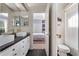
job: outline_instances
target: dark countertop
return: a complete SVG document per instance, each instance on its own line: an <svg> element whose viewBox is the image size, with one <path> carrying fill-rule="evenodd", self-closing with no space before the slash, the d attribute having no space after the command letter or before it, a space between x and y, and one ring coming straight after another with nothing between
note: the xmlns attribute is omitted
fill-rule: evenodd
<svg viewBox="0 0 79 59"><path fill-rule="evenodd" d="M30 35L29 33L28 35L27 35L24 37L15 37L14 41L8 43L1 46L0 47L0 52L13 45L22 40Z"/></svg>

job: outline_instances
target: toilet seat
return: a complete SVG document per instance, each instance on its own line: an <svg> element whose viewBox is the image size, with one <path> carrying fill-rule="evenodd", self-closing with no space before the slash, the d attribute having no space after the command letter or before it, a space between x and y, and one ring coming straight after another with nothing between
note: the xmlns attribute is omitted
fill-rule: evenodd
<svg viewBox="0 0 79 59"><path fill-rule="evenodd" d="M62 44L63 45L58 45L58 49L62 52L64 52L69 53L70 51L70 49L66 46Z"/></svg>

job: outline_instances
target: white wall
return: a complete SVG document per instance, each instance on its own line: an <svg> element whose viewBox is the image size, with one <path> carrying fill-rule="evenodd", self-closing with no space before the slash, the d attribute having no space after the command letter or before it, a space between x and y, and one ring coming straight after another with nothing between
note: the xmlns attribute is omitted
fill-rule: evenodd
<svg viewBox="0 0 79 59"><path fill-rule="evenodd" d="M70 21L70 17L74 16L77 12L77 16L78 16L78 4L73 4L69 6L68 6L65 11L66 15L65 20L65 44L69 46L71 52L70 53L75 56L79 55L78 54L78 25L77 27L74 25L78 24L77 25L79 24L77 22L79 21L76 22L76 18L78 20L78 18L76 16L75 20L73 17ZM74 19L75 21L72 20ZM68 22L69 21L71 22Z"/></svg>
<svg viewBox="0 0 79 59"><path fill-rule="evenodd" d="M46 11L45 16L45 48L47 56L49 56L49 10L50 4L47 4L46 10L45 13Z"/></svg>
<svg viewBox="0 0 79 59"><path fill-rule="evenodd" d="M30 45L30 49L33 49L33 14L31 10L30 9L29 16L29 21L30 19L29 23L30 29L29 27L30 33L31 40Z"/></svg>
<svg viewBox="0 0 79 59"><path fill-rule="evenodd" d="M56 5L56 34L60 34L61 36L61 38L58 38L56 35L56 39L57 45L59 44L63 44L65 38L64 37L65 32L64 34L64 27L65 29L64 24L65 26L64 21L65 23L64 16L64 8L63 3L59 3L57 4ZM63 21L59 22L57 20L58 17ZM59 24L61 25L58 25Z"/></svg>
<svg viewBox="0 0 79 59"><path fill-rule="evenodd" d="M33 20L33 33L42 33L42 20Z"/></svg>
<svg viewBox="0 0 79 59"><path fill-rule="evenodd" d="M64 11L63 4L59 3L56 3L52 4L52 8L51 6L52 9L51 14L52 12L51 16L52 24L51 22L52 27L51 31L52 29L52 37L51 35L52 39L50 40L52 40L51 47L52 47L51 51L52 49L52 53L50 53L54 56L58 55L57 54L57 46L58 44L62 44L64 40ZM57 20L58 17L62 19L62 23L61 21L60 26L56 25L59 23ZM57 34L61 34L61 38L59 38L55 35Z"/></svg>

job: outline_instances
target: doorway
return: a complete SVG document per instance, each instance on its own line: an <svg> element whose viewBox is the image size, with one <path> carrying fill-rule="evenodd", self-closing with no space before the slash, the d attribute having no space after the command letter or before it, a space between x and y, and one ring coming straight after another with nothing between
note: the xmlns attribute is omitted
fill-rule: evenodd
<svg viewBox="0 0 79 59"><path fill-rule="evenodd" d="M33 49L45 49L45 13L33 13Z"/></svg>

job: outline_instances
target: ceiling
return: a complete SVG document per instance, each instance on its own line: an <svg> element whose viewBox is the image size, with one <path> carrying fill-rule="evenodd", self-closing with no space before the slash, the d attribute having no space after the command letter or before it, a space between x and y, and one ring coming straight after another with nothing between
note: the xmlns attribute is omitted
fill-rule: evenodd
<svg viewBox="0 0 79 59"><path fill-rule="evenodd" d="M62 3L64 9L67 5L72 4L70 3Z"/></svg>
<svg viewBox="0 0 79 59"><path fill-rule="evenodd" d="M47 4L48 3L5 3L6 6L10 9L14 11L29 11L30 10L34 12L44 12L46 10ZM64 3L62 4L64 8L65 7L69 4L67 3Z"/></svg>
<svg viewBox="0 0 79 59"><path fill-rule="evenodd" d="M46 9L47 3L28 3L28 5L32 11L37 12L44 12Z"/></svg>
<svg viewBox="0 0 79 59"><path fill-rule="evenodd" d="M29 9L28 5L24 3L5 3L6 6L10 9L14 11L28 11Z"/></svg>
<svg viewBox="0 0 79 59"><path fill-rule="evenodd" d="M29 7L34 8L34 7L38 7L41 8L39 7L46 8L47 4L48 3L27 3Z"/></svg>
<svg viewBox="0 0 79 59"><path fill-rule="evenodd" d="M10 9L14 11L30 11L28 10L37 11L45 11L47 4L45 3L5 3L6 6Z"/></svg>

